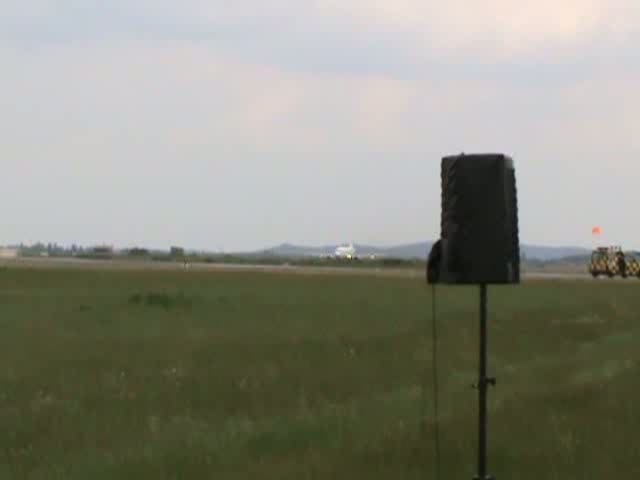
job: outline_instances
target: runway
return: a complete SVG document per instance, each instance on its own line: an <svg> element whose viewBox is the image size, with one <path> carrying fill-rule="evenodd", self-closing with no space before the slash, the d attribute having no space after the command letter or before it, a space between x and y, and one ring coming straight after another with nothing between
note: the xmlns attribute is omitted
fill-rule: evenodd
<svg viewBox="0 0 640 480"><path fill-rule="evenodd" d="M112 260L101 260L70 258L43 258L20 257L9 259L0 259L0 266L5 267L47 269L53 268L74 269L135 270L175 271L218 272L257 272L291 274L318 275L329 274L344 275L385 276L413 278L424 278L425 272L421 269L398 268L331 266L300 266L287 264L277 265L242 264L197 262L185 265L181 262L163 262L159 261L122 259ZM594 279L588 273L572 272L547 272L534 271L522 273L522 280L609 281L632 281L635 279L610 279L606 278Z"/></svg>

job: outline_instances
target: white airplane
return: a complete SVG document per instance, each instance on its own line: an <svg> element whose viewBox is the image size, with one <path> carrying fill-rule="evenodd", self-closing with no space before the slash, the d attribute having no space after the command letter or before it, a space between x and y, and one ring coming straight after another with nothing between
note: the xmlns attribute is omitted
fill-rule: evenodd
<svg viewBox="0 0 640 480"><path fill-rule="evenodd" d="M338 246L335 251L334 254L335 257L340 258L352 259L356 257L356 250L353 244L351 243L347 245Z"/></svg>
<svg viewBox="0 0 640 480"><path fill-rule="evenodd" d="M383 255L377 253L360 255L357 251L353 243L346 244L340 245L335 249L333 253L316 253L311 255L318 258L333 259L344 259L348 260L365 259L374 260L381 257Z"/></svg>

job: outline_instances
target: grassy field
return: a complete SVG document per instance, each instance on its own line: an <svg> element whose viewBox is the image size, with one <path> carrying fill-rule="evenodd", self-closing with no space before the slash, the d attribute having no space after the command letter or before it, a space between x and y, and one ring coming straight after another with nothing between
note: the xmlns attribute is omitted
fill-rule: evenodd
<svg viewBox="0 0 640 480"><path fill-rule="evenodd" d="M344 276L314 276L237 272L42 270L6 268L0 272L0 479L155 479L432 479L434 453L431 384L430 289L415 279ZM490 288L490 373L498 377L498 386L490 392L489 469L499 479L631 479L640 475L640 348L640 281L622 282L531 282L518 286ZM475 473L477 398L472 388L477 368L477 290L473 288L438 288L443 479L471 479Z"/></svg>

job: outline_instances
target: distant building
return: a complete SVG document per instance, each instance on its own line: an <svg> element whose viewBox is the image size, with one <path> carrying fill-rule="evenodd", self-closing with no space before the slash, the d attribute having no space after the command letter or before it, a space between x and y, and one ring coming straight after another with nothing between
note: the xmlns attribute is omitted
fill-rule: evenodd
<svg viewBox="0 0 640 480"><path fill-rule="evenodd" d="M15 248L12 248L0 247L0 258L7 259L13 258L17 258L19 255L19 250Z"/></svg>

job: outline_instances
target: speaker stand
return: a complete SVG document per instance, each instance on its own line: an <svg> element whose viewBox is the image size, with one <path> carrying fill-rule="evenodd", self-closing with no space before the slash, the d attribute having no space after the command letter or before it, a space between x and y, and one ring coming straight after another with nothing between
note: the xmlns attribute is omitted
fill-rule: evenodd
<svg viewBox="0 0 640 480"><path fill-rule="evenodd" d="M479 366L479 375L478 384L474 386L478 390L479 412L478 449L478 474L473 480L494 480L494 477L487 474L487 392L489 386L495 386L496 382L495 378L487 377L487 284L480 284L480 331Z"/></svg>

